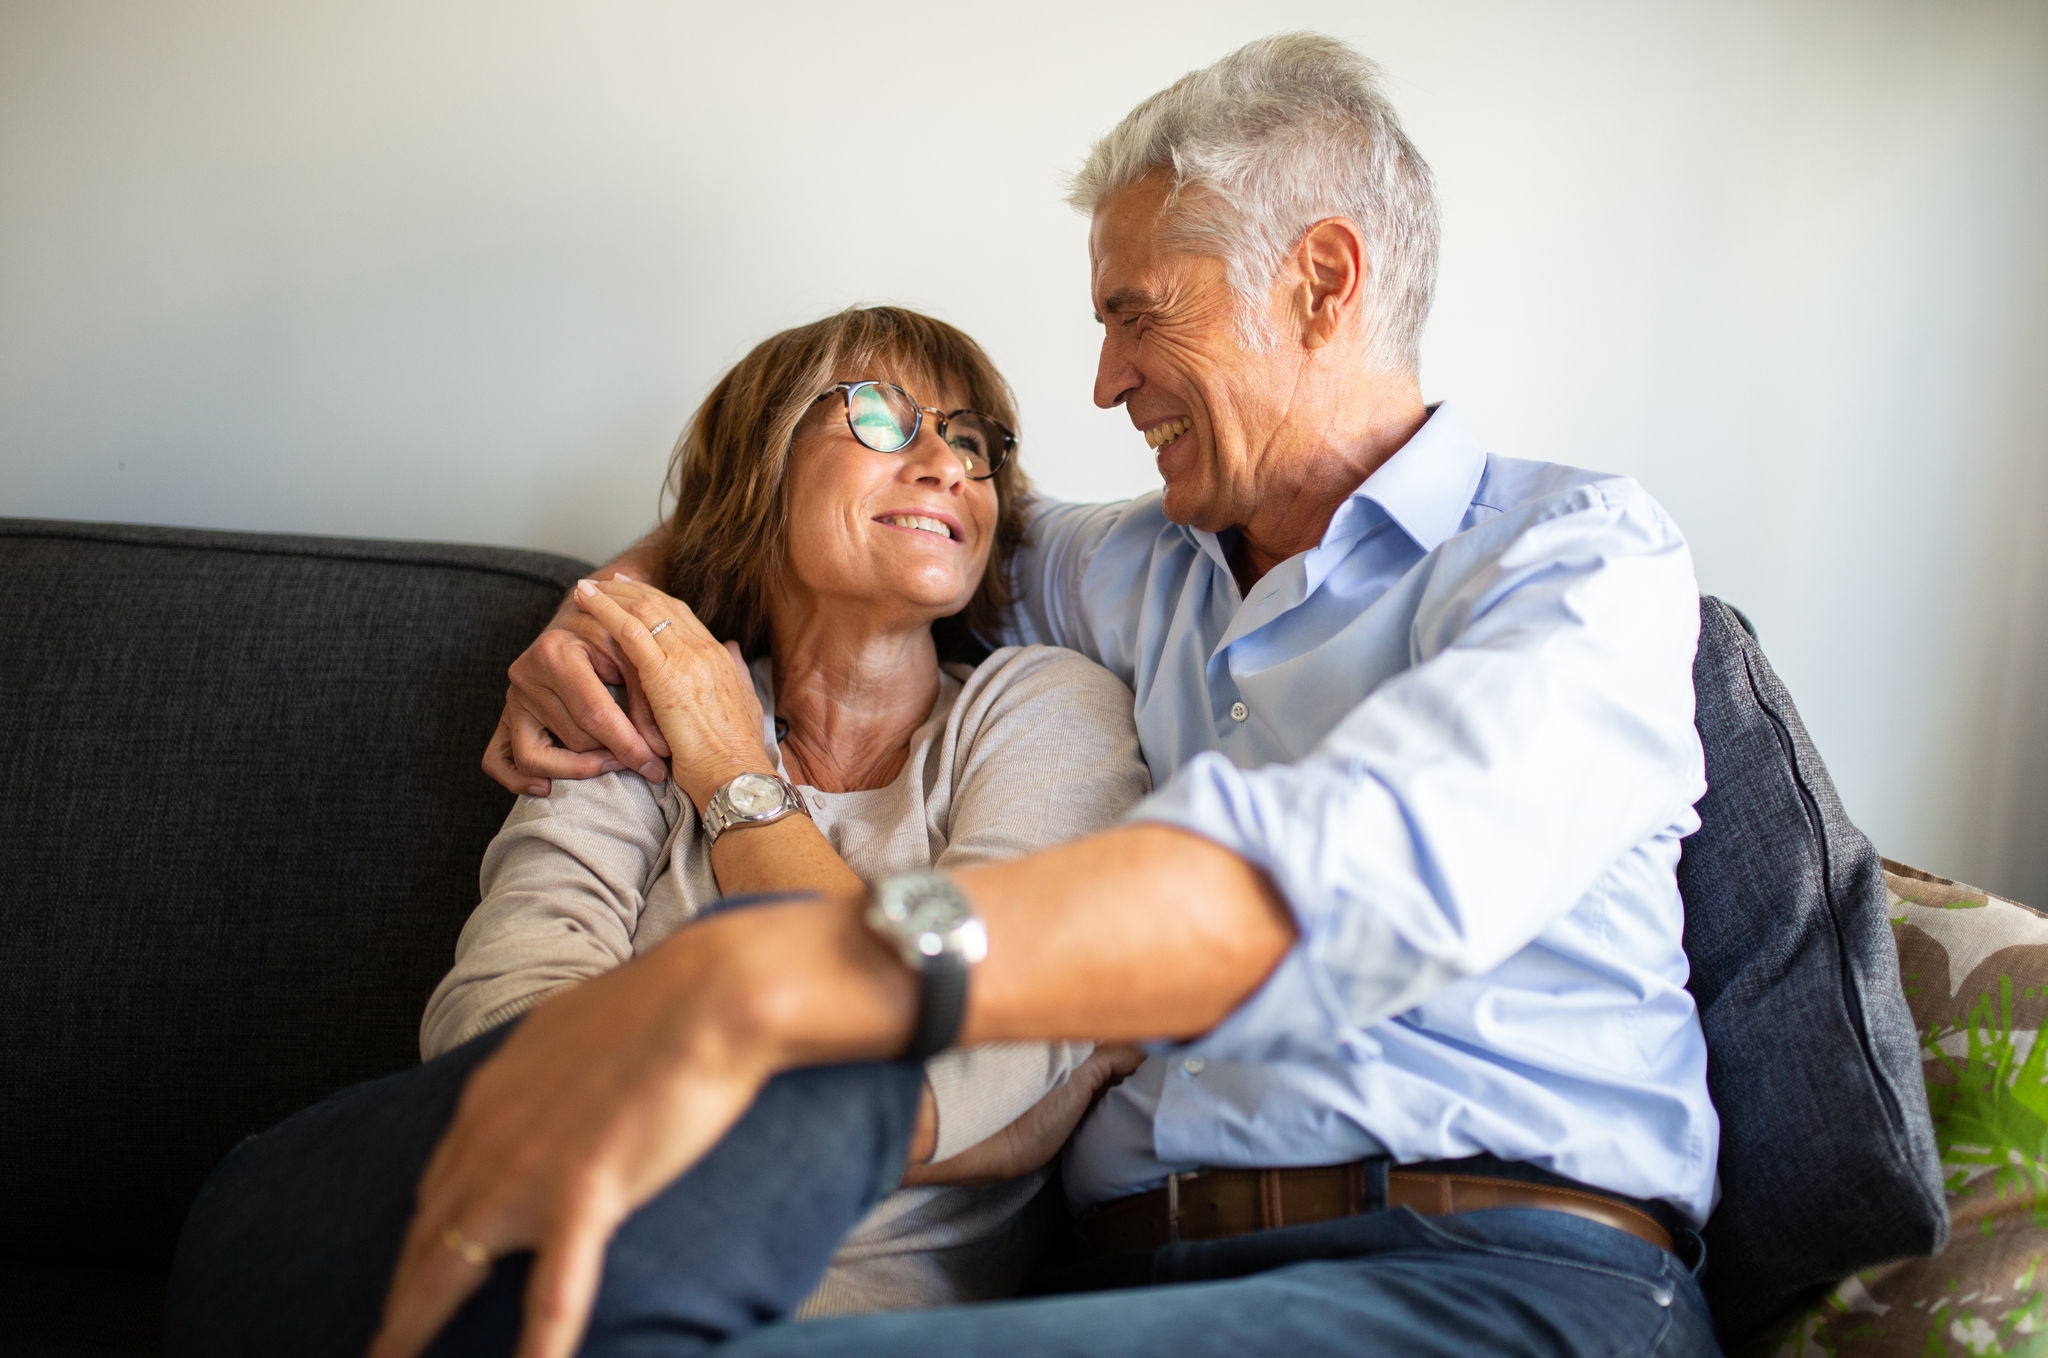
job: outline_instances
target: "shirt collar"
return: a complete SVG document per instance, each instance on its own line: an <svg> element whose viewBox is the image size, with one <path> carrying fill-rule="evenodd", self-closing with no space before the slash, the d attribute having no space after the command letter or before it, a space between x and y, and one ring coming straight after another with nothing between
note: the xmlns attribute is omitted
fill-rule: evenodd
<svg viewBox="0 0 2048 1358"><path fill-rule="evenodd" d="M1426 554L1458 531L1484 474L1487 456L1447 402L1431 406L1425 424L1338 507L1320 543L1324 546L1363 535L1377 520L1373 507L1405 531ZM1228 574L1228 552L1215 534L1178 524L1183 534Z"/></svg>
<svg viewBox="0 0 2048 1358"><path fill-rule="evenodd" d="M1365 503L1375 505L1426 552L1433 550L1460 529L1485 470L1487 456L1447 402L1433 406L1423 426L1363 482L1334 516L1323 540L1326 544L1339 536L1356 536L1370 524L1355 522Z"/></svg>

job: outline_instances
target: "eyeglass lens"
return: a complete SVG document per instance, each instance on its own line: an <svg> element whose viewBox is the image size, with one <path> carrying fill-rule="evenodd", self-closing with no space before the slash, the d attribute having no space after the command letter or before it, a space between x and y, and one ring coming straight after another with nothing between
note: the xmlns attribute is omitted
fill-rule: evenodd
<svg viewBox="0 0 2048 1358"><path fill-rule="evenodd" d="M852 389L847 396L848 421L853 433L863 445L881 452L901 452L917 434L920 410L906 391L891 383L870 382ZM969 479L989 478L1007 440L994 421L977 412L963 410L941 419L939 428L946 442L960 456Z"/></svg>

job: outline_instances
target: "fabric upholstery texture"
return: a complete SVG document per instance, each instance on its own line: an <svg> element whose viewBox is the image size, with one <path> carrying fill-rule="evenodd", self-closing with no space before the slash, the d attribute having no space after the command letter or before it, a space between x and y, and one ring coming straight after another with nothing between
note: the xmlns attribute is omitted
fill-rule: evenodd
<svg viewBox="0 0 2048 1358"><path fill-rule="evenodd" d="M1742 1340L1781 1312L1861 1268L1941 1248L1948 1229L1940 1162L1921 1078L1919 1040L1901 986L1881 861L1868 840L1850 823L1794 706L1740 615L1719 600L1704 598L1694 684L1709 790L1698 806L1703 826L1686 843L1678 875L1687 910L1685 942L1709 1051L1709 1085L1721 1120L1720 1201L1704 1232L1710 1250L1705 1288L1725 1340Z"/></svg>
<svg viewBox="0 0 2048 1358"><path fill-rule="evenodd" d="M1924 1079L1943 1162L1953 1234L1941 1254L1863 1270L1845 1280L1816 1305L1774 1327L1750 1349L1755 1358L2021 1358L2048 1354L2048 1077L2048 1044L2038 1040L2048 1016L2048 916L1969 886L1887 861L1885 874L1907 998L1922 1038Z"/></svg>
<svg viewBox="0 0 2048 1358"><path fill-rule="evenodd" d="M111 1355L153 1355L158 1352L166 1282L162 1272L49 1266L0 1262L0 1351L12 1358L107 1358Z"/></svg>
<svg viewBox="0 0 2048 1358"><path fill-rule="evenodd" d="M563 557L494 548L0 520L0 783L9 793L0 836L0 1156L8 1175L0 1261L160 1272L200 1180L240 1139L345 1085L414 1064L419 1014L476 899L477 860L512 802L477 766L504 697L505 671L587 566Z"/></svg>

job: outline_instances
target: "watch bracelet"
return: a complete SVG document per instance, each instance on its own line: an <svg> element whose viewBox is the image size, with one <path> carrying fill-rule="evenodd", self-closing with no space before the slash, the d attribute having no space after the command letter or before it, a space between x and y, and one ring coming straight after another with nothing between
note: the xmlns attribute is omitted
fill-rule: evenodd
<svg viewBox="0 0 2048 1358"><path fill-rule="evenodd" d="M707 838L707 847L714 845L728 830L776 823L791 814L810 816L810 808L801 794L787 778L780 775L749 772L737 775L715 790L700 821ZM730 805L729 790L735 782L747 777L770 778L781 786L783 794L783 803L771 813L761 817L745 817L727 814L721 807Z"/></svg>

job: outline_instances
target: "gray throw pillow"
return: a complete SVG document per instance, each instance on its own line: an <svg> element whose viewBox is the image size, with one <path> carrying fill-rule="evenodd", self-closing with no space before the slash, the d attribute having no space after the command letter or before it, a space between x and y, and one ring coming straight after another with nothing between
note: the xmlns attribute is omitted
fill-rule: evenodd
<svg viewBox="0 0 2048 1358"><path fill-rule="evenodd" d="M1948 1231L1939 1157L1922 1080L1918 1036L1901 987L1881 859L1866 837L1851 824L1795 708L1739 614L1718 599L1704 598L1694 686L1709 790L1698 806L1703 826L1686 843L1678 874L1687 914L1684 940L1708 1046L1710 1090L1721 1119L1720 1201L1705 1230L1710 1255L1704 1285L1725 1342L1739 1341L1775 1315L1862 1267L1942 1248Z"/></svg>

